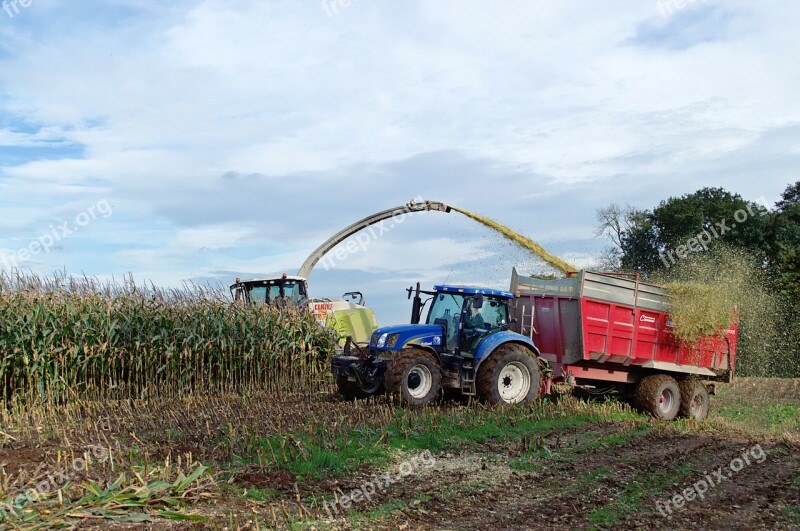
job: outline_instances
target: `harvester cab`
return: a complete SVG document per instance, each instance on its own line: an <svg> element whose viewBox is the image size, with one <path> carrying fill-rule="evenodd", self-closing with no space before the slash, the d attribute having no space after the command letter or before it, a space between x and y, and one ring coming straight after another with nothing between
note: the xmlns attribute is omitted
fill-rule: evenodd
<svg viewBox="0 0 800 531"><path fill-rule="evenodd" d="M280 276L261 278L243 281L237 278L235 283L230 288L234 302L258 306L263 305L297 309L311 312L319 325L333 330L339 339L339 347L344 348L347 336L357 344L366 345L372 332L378 325L373 309L364 307L364 295L360 292L349 292L344 294L342 298L308 298L308 281L303 277L284 274Z"/></svg>
<svg viewBox="0 0 800 531"><path fill-rule="evenodd" d="M306 278L284 275L277 277L260 278L243 281L237 278L235 283L229 287L234 301L255 305L275 305L297 307L304 307L308 299L308 290Z"/></svg>
<svg viewBox="0 0 800 531"><path fill-rule="evenodd" d="M515 296L509 292L479 288L439 285L432 291L422 291L417 283L416 289L408 289L409 297L413 294L411 324L378 328L372 335L367 349L346 349L344 355L332 358L332 371L341 394L348 398L363 398L387 392L398 397L404 403L417 406L428 404L438 396L443 389L455 389L468 396L477 396L488 403L516 403L528 401L537 396L540 384L539 351L528 337L509 331L509 303ZM425 322L421 323L423 311L430 301Z"/></svg>

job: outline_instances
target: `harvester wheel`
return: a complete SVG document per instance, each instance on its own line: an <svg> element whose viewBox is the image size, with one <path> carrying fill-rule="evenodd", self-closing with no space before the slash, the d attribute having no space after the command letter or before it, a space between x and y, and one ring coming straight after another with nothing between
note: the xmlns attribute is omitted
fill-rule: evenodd
<svg viewBox="0 0 800 531"><path fill-rule="evenodd" d="M681 392L677 381L670 376L663 374L658 374L644 377L635 388L634 403L637 409L650 415L659 420L672 420L678 416L681 400Z"/></svg>
<svg viewBox="0 0 800 531"><path fill-rule="evenodd" d="M522 403L534 400L538 395L540 388L540 375L538 362L533 354L523 347L515 345L504 345L495 350L479 367L476 381L477 393L481 400L490 404L511 404Z"/></svg>
<svg viewBox="0 0 800 531"><path fill-rule="evenodd" d="M350 381L346 378L337 378L336 381L337 387L340 394L344 399L349 400L365 399L374 396L383 395L384 389L382 384L376 384L369 388L365 388L357 382Z"/></svg>
<svg viewBox="0 0 800 531"><path fill-rule="evenodd" d="M680 382L681 401L680 402L680 416L693 419L699 422L704 420L708 416L710 399L708 391L706 387L701 381L691 378Z"/></svg>
<svg viewBox="0 0 800 531"><path fill-rule="evenodd" d="M391 361L386 372L385 385L389 395L397 398L403 404L413 406L425 406L437 398L440 393L442 377L438 361L434 355L425 350L413 348L407 348L400 351Z"/></svg>

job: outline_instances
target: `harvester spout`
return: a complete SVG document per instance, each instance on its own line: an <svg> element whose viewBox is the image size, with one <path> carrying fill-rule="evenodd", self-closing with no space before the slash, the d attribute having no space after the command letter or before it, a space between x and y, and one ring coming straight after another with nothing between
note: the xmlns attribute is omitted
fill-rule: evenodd
<svg viewBox="0 0 800 531"><path fill-rule="evenodd" d="M397 217L413 212L434 211L449 213L452 209L442 202L434 201L419 201L413 200L405 205L376 213L360 220L341 230L322 244L313 252L309 256L298 271L297 276L307 278L317 263L331 250L337 245L349 237L365 228L390 218Z"/></svg>

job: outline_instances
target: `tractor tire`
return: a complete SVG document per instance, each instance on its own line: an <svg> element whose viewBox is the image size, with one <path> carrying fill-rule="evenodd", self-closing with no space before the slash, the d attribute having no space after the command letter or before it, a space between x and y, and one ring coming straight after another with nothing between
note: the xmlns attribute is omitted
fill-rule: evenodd
<svg viewBox="0 0 800 531"><path fill-rule="evenodd" d="M681 395L680 406L680 417L689 418L701 422L708 416L710 401L709 393L705 385L701 381L690 378L679 383Z"/></svg>
<svg viewBox="0 0 800 531"><path fill-rule="evenodd" d="M421 407L431 403L439 396L442 386L442 378L440 366L434 354L424 350L413 348L407 348L400 351L390 362L386 372L385 385L389 395L398 400L401 404L410 406Z"/></svg>
<svg viewBox="0 0 800 531"><path fill-rule="evenodd" d="M645 377L637 385L634 396L634 404L637 409L652 416L657 419L667 421L675 419L679 413L681 400L681 392L677 380L665 374L657 374Z"/></svg>
<svg viewBox="0 0 800 531"><path fill-rule="evenodd" d="M541 378L537 359L528 349L515 345L504 345L495 350L479 367L476 382L477 394L482 401L489 404L516 404L528 402L535 400L539 394Z"/></svg>
<svg viewBox="0 0 800 531"><path fill-rule="evenodd" d="M364 388L357 382L350 381L346 378L337 378L336 381L337 387L340 394L344 399L350 401L369 398L369 397L382 395L384 392L384 388L383 384L374 385L372 388Z"/></svg>

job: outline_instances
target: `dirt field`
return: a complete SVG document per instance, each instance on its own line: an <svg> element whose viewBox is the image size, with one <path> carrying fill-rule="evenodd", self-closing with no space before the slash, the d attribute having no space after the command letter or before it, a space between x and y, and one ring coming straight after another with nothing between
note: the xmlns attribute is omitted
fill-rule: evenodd
<svg viewBox="0 0 800 531"><path fill-rule="evenodd" d="M39 501L22 504L4 520L3 528L228 529L532 529L615 528L800 529L800 380L743 379L720 389L709 421L700 426L689 422L657 423L616 402L586 403L568 397L527 408L486 409L479 406L446 403L425 411L404 411L383 403L344 403L328 392L278 401L271 397L219 397L149 404L82 405L57 412L40 412L3 419L0 478L7 502L51 475L56 486ZM91 460L98 443L111 450L110 458ZM89 452L82 467L72 467L83 451Z"/></svg>

